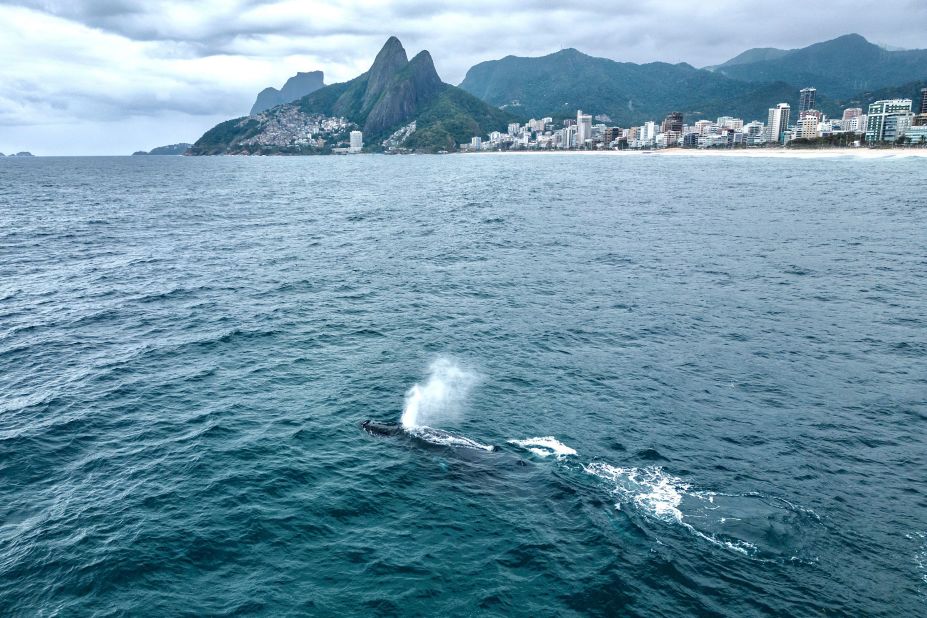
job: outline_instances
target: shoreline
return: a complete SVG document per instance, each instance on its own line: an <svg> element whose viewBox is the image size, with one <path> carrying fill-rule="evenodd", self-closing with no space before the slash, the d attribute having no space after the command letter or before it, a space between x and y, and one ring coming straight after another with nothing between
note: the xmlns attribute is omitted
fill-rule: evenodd
<svg viewBox="0 0 927 618"><path fill-rule="evenodd" d="M671 157L683 156L696 157L733 157L787 159L853 159L874 160L920 158L927 158L927 148L905 149L870 149L866 148L852 149L810 149L806 150L770 149L735 149L725 150L671 148L647 151L633 150L603 150L599 151L585 150L542 150L498 151L462 154L495 155L516 156L557 154L579 156L626 156Z"/></svg>

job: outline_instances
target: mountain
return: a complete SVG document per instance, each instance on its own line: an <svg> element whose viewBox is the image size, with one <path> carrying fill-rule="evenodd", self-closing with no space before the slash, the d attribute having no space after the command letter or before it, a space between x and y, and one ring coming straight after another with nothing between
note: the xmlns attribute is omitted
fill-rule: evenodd
<svg viewBox="0 0 927 618"><path fill-rule="evenodd" d="M745 51L719 66L723 67L732 66L770 60L775 60L788 54L790 50L785 50L774 48L756 48ZM720 68L718 67L711 67L714 69Z"/></svg>
<svg viewBox="0 0 927 618"><path fill-rule="evenodd" d="M172 156L183 155L193 145L188 143L180 143L171 145L157 147L148 152L142 151L133 152L133 156L142 155L153 155Z"/></svg>
<svg viewBox="0 0 927 618"><path fill-rule="evenodd" d="M333 145L345 144L350 129L362 129L365 142L375 150L388 138L397 146L424 151L449 150L477 135L482 136L493 130L504 130L512 116L481 101L458 88L442 82L436 71L430 53L423 50L410 61L399 40L392 36L377 55L370 70L353 80L324 87L292 103L282 105L253 116L226 121L207 132L193 146L190 154L313 154L330 152Z"/></svg>
<svg viewBox="0 0 927 618"><path fill-rule="evenodd" d="M299 72L288 80L280 90L272 87L268 87L260 92L249 114L255 115L279 105L296 101L309 94L324 87L324 74L321 70L311 72Z"/></svg>
<svg viewBox="0 0 927 618"><path fill-rule="evenodd" d="M785 82L796 88L815 86L820 94L836 98L850 97L863 91L884 88L927 78L927 50L908 50L890 51L871 43L859 34L852 34L791 51L755 49L748 51L713 69L714 73L752 83Z"/></svg>
<svg viewBox="0 0 927 618"><path fill-rule="evenodd" d="M834 100L834 107L840 110L852 107L858 107L867 110L869 104L879 100L894 99L911 99L915 113L919 110L919 106L922 88L927 88L927 78L897 86L893 86L872 90L864 91L845 98Z"/></svg>
<svg viewBox="0 0 927 618"><path fill-rule="evenodd" d="M671 111L684 111L688 120L734 114L749 118L766 118L768 107L798 93L787 84L751 84L684 64L653 63L641 65L588 56L574 49L566 49L544 57L530 58L512 56L479 64L470 69L460 87L490 104L514 111L524 117L546 117L563 118L575 116L577 108L595 114L605 114L616 124L627 126L650 120L660 120Z"/></svg>

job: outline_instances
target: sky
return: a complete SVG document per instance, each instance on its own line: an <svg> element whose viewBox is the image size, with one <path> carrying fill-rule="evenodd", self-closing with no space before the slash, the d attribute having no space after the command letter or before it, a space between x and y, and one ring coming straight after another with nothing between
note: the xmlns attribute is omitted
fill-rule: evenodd
<svg viewBox="0 0 927 618"><path fill-rule="evenodd" d="M796 48L855 32L890 48L927 48L927 3L922 0L845 0L797 1L714 0L697 4L687 0L582 1L428 0L0 0L0 152L30 151L38 155L120 155L176 142L192 142L218 122L247 114L258 92L268 86L280 87L296 71L324 70L326 83L345 81L365 71L389 35L398 35L410 56L428 48L444 81L458 85L473 64L510 55L539 56L571 46L592 55L630 62L687 62L698 67L721 63L750 47Z"/></svg>

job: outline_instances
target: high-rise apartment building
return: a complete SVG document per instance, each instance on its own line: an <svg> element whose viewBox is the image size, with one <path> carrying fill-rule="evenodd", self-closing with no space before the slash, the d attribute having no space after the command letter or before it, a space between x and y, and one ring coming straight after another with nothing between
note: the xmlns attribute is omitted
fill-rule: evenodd
<svg viewBox="0 0 927 618"><path fill-rule="evenodd" d="M776 108L769 108L767 127L767 142L774 143L781 143L784 132L788 129L791 109L789 103L779 103Z"/></svg>
<svg viewBox="0 0 927 618"><path fill-rule="evenodd" d="M640 141L646 144L652 144L656 136L656 126L654 121L649 121L641 126Z"/></svg>
<svg viewBox="0 0 927 618"><path fill-rule="evenodd" d="M581 148L584 146L586 141L592 139L592 116L587 114L583 114L581 110L578 110L577 115L577 120L576 125L577 129L576 138L576 145Z"/></svg>
<svg viewBox="0 0 927 618"><path fill-rule="evenodd" d="M801 114L809 110L815 109L816 88L810 87L809 88L805 88L800 91L800 98L799 113Z"/></svg>
<svg viewBox="0 0 927 618"><path fill-rule="evenodd" d="M915 118L915 125L920 126L927 126L927 88L921 89L921 96L919 113Z"/></svg>
<svg viewBox="0 0 927 618"><path fill-rule="evenodd" d="M806 115L799 121L798 130L798 135L796 136L806 139L813 139L819 137L818 126L820 121L814 115Z"/></svg>
<svg viewBox="0 0 927 618"><path fill-rule="evenodd" d="M869 109L866 134L866 141L871 143L880 142L892 142L903 136L907 128L911 126L913 118L911 99L894 99L877 101L869 105Z"/></svg>
<svg viewBox="0 0 927 618"><path fill-rule="evenodd" d="M356 130L350 132L350 152L355 153L360 153L363 148L363 132Z"/></svg>
<svg viewBox="0 0 927 618"><path fill-rule="evenodd" d="M563 127L562 133L561 148L568 149L575 147L577 144L577 127L575 124L571 124Z"/></svg>
<svg viewBox="0 0 927 618"><path fill-rule="evenodd" d="M680 112L673 112L666 116L661 128L663 133L673 132L682 134L684 122L684 115Z"/></svg>
<svg viewBox="0 0 927 618"><path fill-rule="evenodd" d="M608 145L621 138L622 134L622 129L619 127L607 127L604 132L603 136L603 140L606 145Z"/></svg>

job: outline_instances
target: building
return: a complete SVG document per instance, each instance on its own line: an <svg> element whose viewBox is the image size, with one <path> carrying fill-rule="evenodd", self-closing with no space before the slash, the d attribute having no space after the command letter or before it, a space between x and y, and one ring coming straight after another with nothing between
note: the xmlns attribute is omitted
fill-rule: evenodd
<svg viewBox="0 0 927 618"><path fill-rule="evenodd" d="M350 145L349 152L354 153L360 153L363 148L363 132L356 130L350 132Z"/></svg>
<svg viewBox="0 0 927 618"><path fill-rule="evenodd" d="M806 114L799 122L796 136L805 139L813 139L819 137L818 127L819 125L819 119L812 115Z"/></svg>
<svg viewBox="0 0 927 618"><path fill-rule="evenodd" d="M578 109L576 126L577 130L576 135L576 146L580 148L584 147L586 141L592 139L592 115L584 114Z"/></svg>
<svg viewBox="0 0 927 618"><path fill-rule="evenodd" d="M841 122L841 127L844 132L864 133L866 129L865 120L865 116L861 108L849 108L844 110Z"/></svg>
<svg viewBox="0 0 927 618"><path fill-rule="evenodd" d="M610 145L614 142L618 140L622 137L622 129L619 127L607 127L603 134L603 140L606 145Z"/></svg>
<svg viewBox="0 0 927 618"><path fill-rule="evenodd" d="M800 91L800 97L799 114L803 113L809 110L815 109L816 88L810 87L809 88L805 88Z"/></svg>
<svg viewBox="0 0 927 618"><path fill-rule="evenodd" d="M672 132L681 134L683 132L684 120L684 115L680 112L671 112L664 120L661 127L662 133L667 133Z"/></svg>
<svg viewBox="0 0 927 618"><path fill-rule="evenodd" d="M479 152L482 148L482 141L481 137L474 136L471 140L470 147L470 152Z"/></svg>
<svg viewBox="0 0 927 618"><path fill-rule="evenodd" d="M918 145L923 145L927 144L927 124L923 125L913 126L907 129L904 136L907 143Z"/></svg>
<svg viewBox="0 0 927 618"><path fill-rule="evenodd" d="M576 125L572 124L571 125L565 126L562 131L562 137L560 147L564 149L570 149L576 147L577 137L577 129Z"/></svg>
<svg viewBox="0 0 927 618"><path fill-rule="evenodd" d="M759 146L765 144L766 140L766 128L761 122L755 121L744 126L743 130L744 136L744 141L747 146Z"/></svg>
<svg viewBox="0 0 927 618"><path fill-rule="evenodd" d="M712 126L711 121L707 120L700 120L695 123L694 128L695 132L701 135L708 135Z"/></svg>
<svg viewBox="0 0 927 618"><path fill-rule="evenodd" d="M767 127L767 143L781 143L784 133L788 129L791 109L789 103L779 103L776 108L769 108Z"/></svg>
<svg viewBox="0 0 927 618"><path fill-rule="evenodd" d="M805 110L800 113L799 120L803 120L807 118L813 118L819 122L823 120L823 114L819 110L811 109L809 110Z"/></svg>
<svg viewBox="0 0 927 618"><path fill-rule="evenodd" d="M644 144L642 145L652 145L656 136L656 126L654 121L647 121L641 128L639 140Z"/></svg>
<svg viewBox="0 0 927 618"><path fill-rule="evenodd" d="M906 129L911 126L913 118L911 99L894 99L877 101L869 105L869 109L866 134L866 141L870 143L885 142L893 142L904 135Z"/></svg>
<svg viewBox="0 0 927 618"><path fill-rule="evenodd" d="M921 97L919 111L914 120L914 126L927 126L927 88L921 89Z"/></svg>
<svg viewBox="0 0 927 618"><path fill-rule="evenodd" d="M722 129L726 129L736 131L740 131L744 128L744 123L742 119L728 116L718 117L716 124Z"/></svg>

